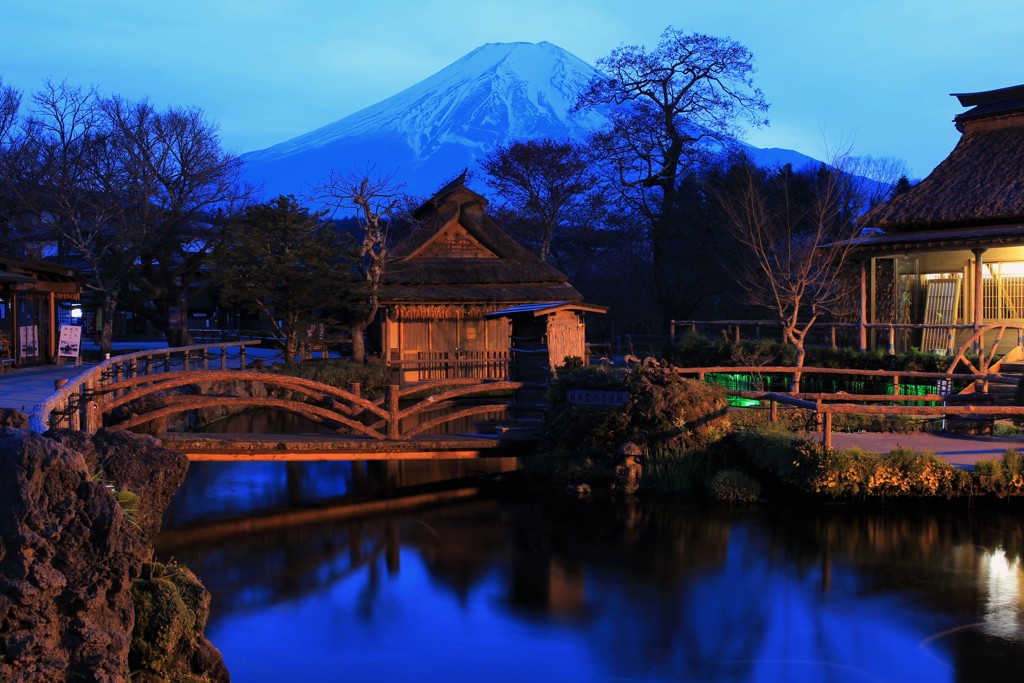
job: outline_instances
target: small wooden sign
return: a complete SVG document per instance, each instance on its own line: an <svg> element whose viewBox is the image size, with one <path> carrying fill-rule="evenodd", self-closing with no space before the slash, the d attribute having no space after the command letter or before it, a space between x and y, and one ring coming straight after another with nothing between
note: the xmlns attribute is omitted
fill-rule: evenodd
<svg viewBox="0 0 1024 683"><path fill-rule="evenodd" d="M58 347L58 356L77 358L80 352L81 326L75 325L61 325L60 329Z"/></svg>
<svg viewBox="0 0 1024 683"><path fill-rule="evenodd" d="M948 396L952 394L952 379L938 379L936 385L936 393L942 396Z"/></svg>
<svg viewBox="0 0 1024 683"><path fill-rule="evenodd" d="M599 407L624 407L628 401L628 391L578 390L569 390L567 393L567 399L570 404L577 405Z"/></svg>

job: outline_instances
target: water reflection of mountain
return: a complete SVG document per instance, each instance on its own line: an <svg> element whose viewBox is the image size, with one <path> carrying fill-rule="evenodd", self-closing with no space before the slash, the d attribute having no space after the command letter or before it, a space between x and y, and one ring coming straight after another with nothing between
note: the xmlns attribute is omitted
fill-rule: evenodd
<svg viewBox="0 0 1024 683"><path fill-rule="evenodd" d="M213 593L215 618L226 625L250 612L329 594L340 585L359 594L359 619L387 614L389 583L415 579L423 604L403 607L428 629L442 628L437 603L444 594L463 611L479 604L481 594L496 590L492 620L503 628L548 630L561 623L610 677L661 680L743 681L796 680L1003 680L1024 654L1021 591L1022 522L1011 515L966 513L719 511L662 503L581 501L566 496L494 495L475 488L462 497L390 515L328 520L335 505L324 507L321 519L280 528L239 527L236 534L160 549L188 562Z"/></svg>

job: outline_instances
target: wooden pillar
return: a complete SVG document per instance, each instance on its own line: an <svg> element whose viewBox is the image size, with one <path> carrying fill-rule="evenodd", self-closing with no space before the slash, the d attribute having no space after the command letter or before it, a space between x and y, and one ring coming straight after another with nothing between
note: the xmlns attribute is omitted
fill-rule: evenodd
<svg viewBox="0 0 1024 683"><path fill-rule="evenodd" d="M983 262L982 255L987 250L983 248L971 249L974 256L974 304L973 327L975 334L983 327L983 279L982 275L983 271ZM976 341L974 351L978 354L982 345L980 340Z"/></svg>
<svg viewBox="0 0 1024 683"><path fill-rule="evenodd" d="M387 438L390 440L400 440L399 409L399 393L400 387L396 385L388 385L386 399L389 414L387 428Z"/></svg>
<svg viewBox="0 0 1024 683"><path fill-rule="evenodd" d="M859 340L859 350L863 352L867 350L867 272L866 261L862 260L860 263L860 297Z"/></svg>
<svg viewBox="0 0 1024 683"><path fill-rule="evenodd" d="M824 413L823 428L823 434L822 443L826 449L832 449L832 420L833 416L831 412Z"/></svg>
<svg viewBox="0 0 1024 683"><path fill-rule="evenodd" d="M55 299L55 294L51 291L49 295L49 340L47 352L48 358L43 359L51 362L56 360L58 351L57 322L57 315Z"/></svg>

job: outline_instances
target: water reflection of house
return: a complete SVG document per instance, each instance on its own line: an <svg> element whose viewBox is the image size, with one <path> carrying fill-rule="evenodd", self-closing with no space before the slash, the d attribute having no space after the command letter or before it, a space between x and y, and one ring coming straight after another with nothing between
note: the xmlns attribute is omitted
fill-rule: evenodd
<svg viewBox="0 0 1024 683"><path fill-rule="evenodd" d="M0 255L0 358L11 359L20 366L52 362L56 355L55 348L59 324L72 324L74 314L82 312L79 305L81 290L79 275L75 269L51 263Z"/></svg>
<svg viewBox="0 0 1024 683"><path fill-rule="evenodd" d="M962 106L971 108L953 118L961 137L953 151L923 181L895 197L868 216L868 224L879 232L857 240L856 253L862 259L867 287L864 316L867 322L891 323L961 324L959 331L935 329L904 333L896 340L904 347L916 346L926 351L955 349L978 328L994 322L1024 322L1024 85L996 90L955 95Z"/></svg>
<svg viewBox="0 0 1024 683"><path fill-rule="evenodd" d="M486 214L487 200L465 187L462 176L440 190L414 213L419 227L395 248L395 257L385 272L380 344L388 363L406 368L405 380L431 379L448 376L505 377L510 346L510 326L507 318L487 319L485 314L515 305L545 302L580 302L583 296L569 284L566 276L517 243Z"/></svg>

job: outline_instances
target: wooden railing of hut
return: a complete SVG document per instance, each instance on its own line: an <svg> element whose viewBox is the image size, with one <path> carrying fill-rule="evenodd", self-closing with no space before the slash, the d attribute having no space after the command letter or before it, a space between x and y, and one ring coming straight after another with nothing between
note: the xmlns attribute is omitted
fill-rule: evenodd
<svg viewBox="0 0 1024 683"><path fill-rule="evenodd" d="M403 372L418 372L418 381L429 381L445 379L479 379L502 380L507 379L509 374L510 354L508 350L460 350L456 351L418 351L415 360L393 360L390 364Z"/></svg>
<svg viewBox="0 0 1024 683"><path fill-rule="evenodd" d="M943 350L948 353L954 352L956 335L958 331L976 330L975 326L970 323L936 325L932 324L892 323L820 322L815 325L820 338L824 337L833 348L838 348L840 334L844 332L856 332L856 346L862 351L867 349L868 332L875 331L884 333L888 352L892 354L896 352L896 338L899 331L923 331L931 329L940 331L945 342ZM781 337L782 323L777 320L672 320L670 324L669 344L675 345L684 330L695 332L709 328L719 330L730 340L740 342L744 337L742 330L749 330L747 338L760 339L764 330L777 331L775 337Z"/></svg>

